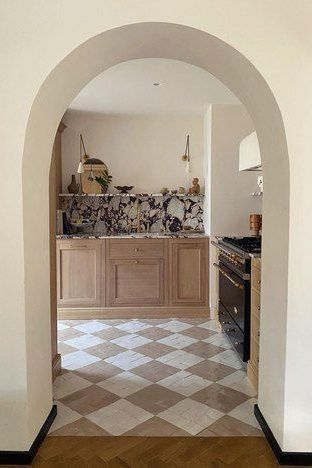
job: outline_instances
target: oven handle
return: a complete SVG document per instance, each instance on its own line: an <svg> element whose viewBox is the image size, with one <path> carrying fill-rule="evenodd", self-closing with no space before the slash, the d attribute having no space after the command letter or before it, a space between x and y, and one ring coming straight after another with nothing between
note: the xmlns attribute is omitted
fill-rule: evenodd
<svg viewBox="0 0 312 468"><path fill-rule="evenodd" d="M214 265L224 277L225 277L236 287L243 290L245 286L235 281L216 263L213 263L213 267Z"/></svg>

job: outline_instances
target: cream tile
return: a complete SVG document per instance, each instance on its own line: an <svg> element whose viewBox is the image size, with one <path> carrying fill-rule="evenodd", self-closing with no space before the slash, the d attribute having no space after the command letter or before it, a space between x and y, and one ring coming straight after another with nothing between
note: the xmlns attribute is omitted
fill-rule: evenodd
<svg viewBox="0 0 312 468"><path fill-rule="evenodd" d="M119 337L110 341L113 343L128 349L133 349L139 347L137 346L142 346L148 343L149 343L153 341L145 337L134 334L130 334L128 335Z"/></svg>
<svg viewBox="0 0 312 468"><path fill-rule="evenodd" d="M75 370L101 360L101 359L95 356L89 354L83 351L75 351L77 352L70 353L64 356L62 356L62 366L64 369L71 370Z"/></svg>
<svg viewBox="0 0 312 468"><path fill-rule="evenodd" d="M57 330L59 331L64 330L71 327L69 327L69 326L59 321L58 320L57 326Z"/></svg>
<svg viewBox="0 0 312 468"><path fill-rule="evenodd" d="M90 322L78 325L74 327L76 329L80 331L85 333L92 334L93 332L97 332L106 329L111 328L111 325L101 322L101 323L97 321L90 321Z"/></svg>
<svg viewBox="0 0 312 468"><path fill-rule="evenodd" d="M105 342L106 341L96 336L89 334L85 334L79 337L75 338L74 338L64 341L64 343L68 345L81 350L90 348L91 347Z"/></svg>
<svg viewBox="0 0 312 468"><path fill-rule="evenodd" d="M196 364L204 360L204 359L198 356L196 356L190 353L188 353L182 350L177 350L165 355L158 358L157 357L157 361L176 367L183 370L187 369L187 368Z"/></svg>
<svg viewBox="0 0 312 468"><path fill-rule="evenodd" d="M214 331L218 332L221 330L220 326L217 322L217 321L212 319L208 321L200 324L197 326L200 328L208 329Z"/></svg>
<svg viewBox="0 0 312 468"><path fill-rule="evenodd" d="M160 328L162 328L170 331L174 333L182 331L192 327L192 325L187 323L182 322L182 321L173 320L169 322L157 325Z"/></svg>
<svg viewBox="0 0 312 468"><path fill-rule="evenodd" d="M224 333L217 333L203 340L204 342L209 343L221 348L230 349L232 348L232 346L230 342Z"/></svg>
<svg viewBox="0 0 312 468"><path fill-rule="evenodd" d="M137 320L130 320L117 326L115 327L121 330L126 331L130 333L135 333L138 331L146 329L152 327L152 326L153 325L142 322L141 322Z"/></svg>
<svg viewBox="0 0 312 468"><path fill-rule="evenodd" d="M161 385L174 391L185 396L190 396L196 392L205 388L213 383L198 376L186 371L181 371L164 379L157 382L158 385Z"/></svg>
<svg viewBox="0 0 312 468"><path fill-rule="evenodd" d="M194 435L206 428L218 419L222 417L224 413L211 408L203 404L194 401L188 398L186 398L172 407L158 414L158 417L164 419L174 425Z"/></svg>
<svg viewBox="0 0 312 468"><path fill-rule="evenodd" d="M198 342L198 340L181 334L175 333L156 341L159 343L164 344L178 349L182 349L188 346L197 342Z"/></svg>
<svg viewBox="0 0 312 468"><path fill-rule="evenodd" d="M134 351L130 350L124 352L108 358L105 361L118 367L124 370L129 370L139 366L145 363L152 361L152 359L148 357Z"/></svg>
<svg viewBox="0 0 312 468"><path fill-rule="evenodd" d="M247 377L246 372L242 371L243 370L238 370L220 380L217 383L231 388L238 391L250 396L251 397L255 397L257 393L256 391L250 382Z"/></svg>
<svg viewBox="0 0 312 468"><path fill-rule="evenodd" d="M230 416L246 423L254 427L259 428L261 428L260 427L254 415L254 406L257 402L256 398L252 398L238 406L230 412L227 414Z"/></svg>
<svg viewBox="0 0 312 468"><path fill-rule="evenodd" d="M121 399L106 407L87 415L86 418L101 427L106 431L113 435L118 436L132 429L142 423L153 417L152 414L140 408L125 400Z"/></svg>
<svg viewBox="0 0 312 468"><path fill-rule="evenodd" d="M71 372L66 372L56 378L53 384L53 395L55 399L59 399L64 397L79 390L86 388L92 385L89 381L78 376Z"/></svg>
<svg viewBox="0 0 312 468"><path fill-rule="evenodd" d="M234 350L230 349L228 349L219 354L215 355L208 360L212 361L226 365L232 367L236 369L241 369L242 367L242 362L239 358Z"/></svg>
<svg viewBox="0 0 312 468"><path fill-rule="evenodd" d="M149 380L143 378L130 372L124 372L117 375L102 381L97 384L99 386L111 392L112 393L124 398L152 384Z"/></svg>
<svg viewBox="0 0 312 468"><path fill-rule="evenodd" d="M49 433L51 433L56 430L81 418L81 415L62 404L62 403L58 402L57 405L57 415L49 431Z"/></svg>

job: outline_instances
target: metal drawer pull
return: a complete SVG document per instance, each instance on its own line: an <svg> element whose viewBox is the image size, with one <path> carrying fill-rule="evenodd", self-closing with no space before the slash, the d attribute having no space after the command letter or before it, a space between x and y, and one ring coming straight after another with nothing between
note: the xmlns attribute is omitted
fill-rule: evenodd
<svg viewBox="0 0 312 468"><path fill-rule="evenodd" d="M139 252L139 249L138 248L134 248L134 252L137 252L135 253Z"/></svg>
<svg viewBox="0 0 312 468"><path fill-rule="evenodd" d="M235 314L238 314L238 310L237 307L233 306L235 307L233 309Z"/></svg>
<svg viewBox="0 0 312 468"><path fill-rule="evenodd" d="M226 332L236 332L236 328L231 328L233 329L228 328L227 330L226 328Z"/></svg>
<svg viewBox="0 0 312 468"><path fill-rule="evenodd" d="M225 277L236 287L243 290L244 288L245 287L241 284L233 280L218 264L214 263L212 264L218 269L221 274Z"/></svg>
<svg viewBox="0 0 312 468"><path fill-rule="evenodd" d="M258 311L260 311L260 305L257 307Z"/></svg>
<svg viewBox="0 0 312 468"><path fill-rule="evenodd" d="M241 345L244 343L236 341L234 344L236 346Z"/></svg>
<svg viewBox="0 0 312 468"><path fill-rule="evenodd" d="M257 283L260 284L261 284L261 280L258 280Z"/></svg>
<svg viewBox="0 0 312 468"><path fill-rule="evenodd" d="M137 260L136 260L132 263L137 264L141 263Z"/></svg>
<svg viewBox="0 0 312 468"><path fill-rule="evenodd" d="M230 324L232 322L223 321L220 323L225 324Z"/></svg>

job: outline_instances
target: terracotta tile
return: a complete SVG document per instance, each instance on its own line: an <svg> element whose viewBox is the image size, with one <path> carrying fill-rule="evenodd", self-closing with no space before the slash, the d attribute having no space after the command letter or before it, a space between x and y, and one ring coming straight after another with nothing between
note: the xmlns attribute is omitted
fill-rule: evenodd
<svg viewBox="0 0 312 468"><path fill-rule="evenodd" d="M63 341L68 340L73 338L77 338L84 335L84 333L80 331L73 328L67 328L69 329L62 330L58 332L57 337L58 337L58 341Z"/></svg>
<svg viewBox="0 0 312 468"><path fill-rule="evenodd" d="M140 407L149 412L153 414L157 414L162 411L174 405L185 397L161 386L154 384L139 391L133 394L126 398L129 401L135 405Z"/></svg>
<svg viewBox="0 0 312 468"><path fill-rule="evenodd" d="M224 351L224 349L202 341L198 341L198 342L192 344L183 349L185 350L183 351L189 352L198 356L208 359Z"/></svg>
<svg viewBox="0 0 312 468"><path fill-rule="evenodd" d="M250 425L238 420L237 419L227 415L225 415L210 426L209 427L209 431L213 431L217 436L221 436L225 437L232 436L255 436L260 437L265 435L262 432L262 431ZM201 436L206 436L206 429L197 435Z"/></svg>
<svg viewBox="0 0 312 468"><path fill-rule="evenodd" d="M115 366L104 361L99 361L74 371L75 374L83 378L88 380L93 383L97 383L103 380L114 376L122 372L122 370Z"/></svg>
<svg viewBox="0 0 312 468"><path fill-rule="evenodd" d="M148 329L139 331L136 333L152 340L156 340L167 337L167 336L171 335L171 332L167 330L161 328L155 327L153 327Z"/></svg>
<svg viewBox="0 0 312 468"><path fill-rule="evenodd" d="M156 361L152 361L150 362L139 366L132 370L133 373L138 375L141 377L151 381L156 382L176 373L178 369L160 362Z"/></svg>
<svg viewBox="0 0 312 468"><path fill-rule="evenodd" d="M75 352L77 349L67 344L60 341L58 344L58 353L62 354L60 355L65 355L72 352Z"/></svg>
<svg viewBox="0 0 312 468"><path fill-rule="evenodd" d="M188 371L206 379L214 382L221 379L237 370L230 367L222 364L207 360L208 361L203 361L187 369Z"/></svg>
<svg viewBox="0 0 312 468"><path fill-rule="evenodd" d="M112 343L108 342L106 343L102 343L98 345L88 348L87 352L92 355L96 356L102 359L106 359L106 358L114 356L125 351L126 351L126 349Z"/></svg>
<svg viewBox="0 0 312 468"><path fill-rule="evenodd" d="M141 436L160 437L169 436L173 437L182 436L189 436L189 433L183 430L164 420L154 416L154 417L145 422L144 422L133 429L125 433L124 436Z"/></svg>
<svg viewBox="0 0 312 468"><path fill-rule="evenodd" d="M128 333L118 329L114 327L110 327L112 328L105 329L97 332L92 333L92 334L105 340L112 340L128 334Z"/></svg>
<svg viewBox="0 0 312 468"><path fill-rule="evenodd" d="M141 346L137 348L136 347L136 351L147 356L148 356L153 359L157 359L157 358L165 355L173 351L175 349L165 344L163 344L154 342L150 342L150 343Z"/></svg>
<svg viewBox="0 0 312 468"><path fill-rule="evenodd" d="M64 426L60 428L49 434L49 436L109 436L110 434L100 427L87 419L82 417L78 420Z"/></svg>
<svg viewBox="0 0 312 468"><path fill-rule="evenodd" d="M209 318L210 317L189 317L187 318L183 318L183 322L186 323L190 324L194 326L197 326L203 323L206 323Z"/></svg>
<svg viewBox="0 0 312 468"><path fill-rule="evenodd" d="M249 396L237 391L227 387L214 383L208 387L203 389L192 395L192 399L213 408L223 412L224 413L228 413L242 403L249 399Z"/></svg>
<svg viewBox="0 0 312 468"><path fill-rule="evenodd" d="M216 333L216 332L213 331L208 329L200 328L195 326L191 328L180 332L182 334L188 336L192 338L195 338L199 340L203 340Z"/></svg>
<svg viewBox="0 0 312 468"><path fill-rule="evenodd" d="M59 400L62 402L62 403L74 411L82 415L86 415L106 406L120 399L115 395L95 385L92 386L87 388L88 389L81 390Z"/></svg>

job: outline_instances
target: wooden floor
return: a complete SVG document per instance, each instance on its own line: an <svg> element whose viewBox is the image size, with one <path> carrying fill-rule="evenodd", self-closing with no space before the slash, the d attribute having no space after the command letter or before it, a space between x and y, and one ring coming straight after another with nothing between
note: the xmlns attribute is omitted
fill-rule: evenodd
<svg viewBox="0 0 312 468"><path fill-rule="evenodd" d="M174 467L193 468L197 467L208 468L230 467L237 468L262 468L279 466L268 444L264 438L256 437L213 437L209 438L193 437L160 437L156 438L138 437L47 437L33 462L32 467L99 467L124 468L128 467L135 468L147 467L151 468Z"/></svg>

